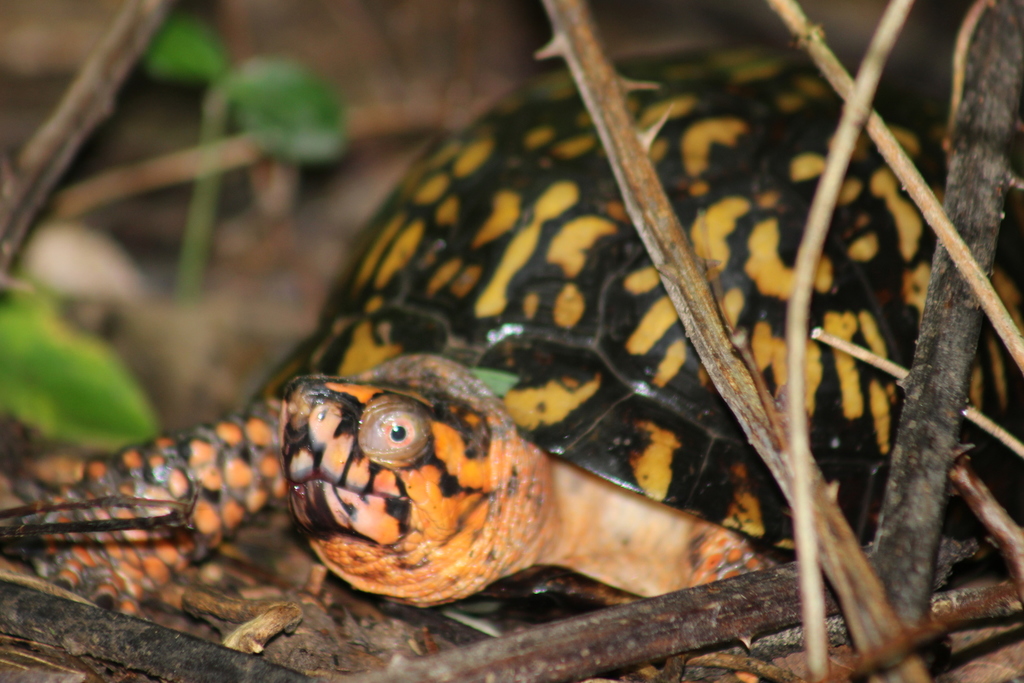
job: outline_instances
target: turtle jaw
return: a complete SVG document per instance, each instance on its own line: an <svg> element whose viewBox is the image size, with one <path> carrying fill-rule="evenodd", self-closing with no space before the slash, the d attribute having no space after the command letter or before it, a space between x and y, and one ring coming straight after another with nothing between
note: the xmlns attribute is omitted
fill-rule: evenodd
<svg viewBox="0 0 1024 683"><path fill-rule="evenodd" d="M362 407L349 396L334 391L318 378L301 378L290 385L282 407L281 436L283 462L290 489L288 498L289 508L296 525L310 537L324 540L343 535L351 542L365 542L386 545L398 542L408 529L410 501L404 497L397 478L386 470L383 476L373 476L368 460L358 449L355 441Z"/></svg>

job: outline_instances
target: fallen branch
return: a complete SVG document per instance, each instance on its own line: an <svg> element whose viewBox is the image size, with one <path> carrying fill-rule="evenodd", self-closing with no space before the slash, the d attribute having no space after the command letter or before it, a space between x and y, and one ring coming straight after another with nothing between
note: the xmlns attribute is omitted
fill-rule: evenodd
<svg viewBox="0 0 1024 683"><path fill-rule="evenodd" d="M0 189L0 282L10 281L9 270L32 221L79 148L100 122L111 113L116 95L128 74L160 25L174 0L125 0L107 32L93 50L49 118L33 135L18 155L11 173Z"/></svg>

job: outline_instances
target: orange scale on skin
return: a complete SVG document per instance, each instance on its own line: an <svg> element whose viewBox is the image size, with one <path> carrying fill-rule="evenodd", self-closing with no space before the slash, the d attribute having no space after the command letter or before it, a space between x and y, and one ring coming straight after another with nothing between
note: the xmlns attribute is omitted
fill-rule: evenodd
<svg viewBox="0 0 1024 683"><path fill-rule="evenodd" d="M175 545L166 539L160 539L153 542L153 549L155 554L166 566L177 567L179 563L184 559Z"/></svg>
<svg viewBox="0 0 1024 683"><path fill-rule="evenodd" d="M164 448L168 448L174 445L174 441L168 437L160 437L153 442L155 447L162 449Z"/></svg>
<svg viewBox="0 0 1024 683"><path fill-rule="evenodd" d="M366 403L375 396L383 393L381 389L361 385L332 382L328 382L323 385L328 389L337 392L347 394L355 398L362 403Z"/></svg>
<svg viewBox="0 0 1024 683"><path fill-rule="evenodd" d="M95 567L97 563L91 552L83 546L74 546L71 550L83 567Z"/></svg>
<svg viewBox="0 0 1024 683"><path fill-rule="evenodd" d="M219 468L211 467L202 472L201 477L201 483L204 488L210 491L220 491L223 481Z"/></svg>
<svg viewBox="0 0 1024 683"><path fill-rule="evenodd" d="M266 478L271 479L279 476L280 472L280 465L276 454L272 455L268 454L262 458L259 464L259 468L260 474Z"/></svg>
<svg viewBox="0 0 1024 683"><path fill-rule="evenodd" d="M374 480L374 490L380 494L393 496L397 497L401 495L400 489L398 488L396 474L391 470L384 469L380 471Z"/></svg>
<svg viewBox="0 0 1024 683"><path fill-rule="evenodd" d="M166 585L170 580L170 572L167 566L159 557L153 556L148 556L143 559L143 566L144 572L156 585Z"/></svg>
<svg viewBox="0 0 1024 683"><path fill-rule="evenodd" d="M268 496L266 491L262 489L253 489L246 497L246 501L245 502L246 508L250 513L254 513L263 508L267 501Z"/></svg>
<svg viewBox="0 0 1024 683"><path fill-rule="evenodd" d="M183 498L189 493L190 485L188 478L181 470L176 468L170 472L167 485L169 492L174 499L178 500Z"/></svg>
<svg viewBox="0 0 1024 683"><path fill-rule="evenodd" d="M212 445L204 441L196 439L189 443L190 456L189 454L189 466L193 469L197 470L211 465L215 462L216 456L216 450Z"/></svg>
<svg viewBox="0 0 1024 683"><path fill-rule="evenodd" d="M366 458L361 458L352 462L346 475L345 486L349 488L360 489L366 486L369 481L370 474L369 469L370 460Z"/></svg>
<svg viewBox="0 0 1024 683"><path fill-rule="evenodd" d="M269 446L273 441L273 433L270 427L265 421L255 418L251 418L246 422L245 429L246 435L249 441L255 445L261 447Z"/></svg>
<svg viewBox="0 0 1024 683"><path fill-rule="evenodd" d="M129 469L137 469L142 467L143 461L140 453L136 450L132 449L124 452L121 457L124 465Z"/></svg>
<svg viewBox="0 0 1024 683"><path fill-rule="evenodd" d="M95 480L99 480L106 474L107 470L106 464L100 461L95 461L95 460L88 463L86 467L86 476L90 479Z"/></svg>
<svg viewBox="0 0 1024 683"><path fill-rule="evenodd" d="M248 487L251 483L253 478L252 468L246 463L240 459L235 458L228 462L225 468L225 476L229 487L233 489L240 489Z"/></svg>
<svg viewBox="0 0 1024 683"><path fill-rule="evenodd" d="M230 422L221 422L216 425L215 430L217 436L230 445L234 446L240 443L243 439L243 432L239 426Z"/></svg>
<svg viewBox="0 0 1024 683"><path fill-rule="evenodd" d="M223 504L221 514L225 528L229 531L235 530L243 522L245 515L245 511L241 504L233 500L229 500Z"/></svg>

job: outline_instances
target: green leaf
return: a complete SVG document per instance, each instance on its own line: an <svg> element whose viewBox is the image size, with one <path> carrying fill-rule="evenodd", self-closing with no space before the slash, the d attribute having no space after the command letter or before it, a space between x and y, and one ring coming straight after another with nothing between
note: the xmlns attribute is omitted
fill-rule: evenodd
<svg viewBox="0 0 1024 683"><path fill-rule="evenodd" d="M226 51L218 36L205 24L186 14L175 13L170 15L151 43L144 57L144 65L149 75L156 79L193 84L208 85L218 80L228 72L229 63Z"/></svg>
<svg viewBox="0 0 1024 683"><path fill-rule="evenodd" d="M490 368L475 367L471 369L472 374L484 383L497 397L502 398L507 394L510 389L517 384L520 378L516 374Z"/></svg>
<svg viewBox="0 0 1024 683"><path fill-rule="evenodd" d="M330 86L300 65L285 60L260 58L252 60L229 75L224 84L224 89L240 128L252 136L268 154L298 163L324 163L338 158L345 144L344 116L338 96Z"/></svg>
<svg viewBox="0 0 1024 683"><path fill-rule="evenodd" d="M111 350L98 339L73 330L63 322L52 304L41 295L16 294L0 299L0 408L51 437L97 446L113 446L150 437L156 432L156 419L143 393Z"/></svg>

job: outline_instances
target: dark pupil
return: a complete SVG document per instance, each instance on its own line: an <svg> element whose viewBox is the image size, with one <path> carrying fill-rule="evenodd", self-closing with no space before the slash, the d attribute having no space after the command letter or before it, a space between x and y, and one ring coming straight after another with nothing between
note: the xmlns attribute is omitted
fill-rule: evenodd
<svg viewBox="0 0 1024 683"><path fill-rule="evenodd" d="M405 427L398 425L393 425L391 429L390 435L391 441L398 443L404 441L407 435L407 431Z"/></svg>

